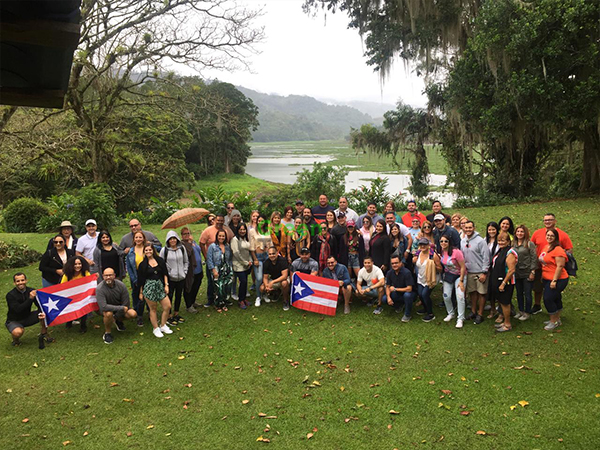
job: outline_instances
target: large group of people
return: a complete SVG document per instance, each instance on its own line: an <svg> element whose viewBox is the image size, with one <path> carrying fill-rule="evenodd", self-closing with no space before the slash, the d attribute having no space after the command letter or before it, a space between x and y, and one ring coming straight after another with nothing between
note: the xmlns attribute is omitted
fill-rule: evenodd
<svg viewBox="0 0 600 450"><path fill-rule="evenodd" d="M393 202L388 202L380 213L375 203L370 203L361 215L349 208L347 198L341 196L335 209L325 195L320 195L317 206L307 207L301 200L281 211L273 211L267 218L255 210L245 219L232 202L226 205L227 215L209 214L207 225L196 242L189 227L167 232L164 247L154 234L142 228L139 219L129 221L130 230L117 246L108 230L97 232L96 220L90 219L85 223L86 233L77 239L70 222L62 222L59 233L51 239L39 265L43 288L98 273L97 301L104 325L103 342L113 343L112 324L120 331L125 330L124 319L135 320L138 326L143 326L146 306L154 335L159 338L172 333L172 327L185 322L181 309L182 297L186 313L195 314L203 307L222 312L236 304L243 310L282 300L283 310L288 310L294 288L292 275L296 272L320 276L339 282L339 298L345 315L351 313L351 304L364 302L380 315L388 305L402 315L401 322L410 322L414 308L426 323L435 319L432 291L441 288L443 301L436 306L445 310L444 322L452 322L461 329L468 320L477 325L488 319L495 319L496 332L510 332L515 320L524 321L541 311L541 298L550 317L544 328L550 331L561 325L562 294L570 279L566 269L573 246L567 233L556 227L556 217L550 213L543 217L543 226L531 234L525 225L515 226L510 216L487 224L480 235L473 221L457 212L451 216L443 212L441 202L434 201L431 214L418 212L416 201L409 201L404 215L398 213ZM41 322L40 342L51 340L44 324L44 315L35 301L35 290L28 288L25 274L14 275L15 288L7 294L8 314L6 325L12 336L14 345L19 345L24 328ZM205 276L207 281L206 301L199 301L198 292ZM65 325L79 324L81 333L87 332L86 316ZM122 281L129 276L131 290ZM512 304L516 290L517 305Z"/></svg>

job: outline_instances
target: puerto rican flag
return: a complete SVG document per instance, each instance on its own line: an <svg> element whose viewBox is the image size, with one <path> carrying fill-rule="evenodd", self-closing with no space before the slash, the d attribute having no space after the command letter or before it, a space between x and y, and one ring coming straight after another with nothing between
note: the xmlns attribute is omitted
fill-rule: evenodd
<svg viewBox="0 0 600 450"><path fill-rule="evenodd" d="M335 316L340 286L338 281L303 273L295 272L292 277L292 291L291 298L292 306L304 310L332 316Z"/></svg>
<svg viewBox="0 0 600 450"><path fill-rule="evenodd" d="M94 274L64 283L37 290L37 300L46 316L45 321L47 326L53 326L77 319L91 312L99 309L96 299L97 274Z"/></svg>

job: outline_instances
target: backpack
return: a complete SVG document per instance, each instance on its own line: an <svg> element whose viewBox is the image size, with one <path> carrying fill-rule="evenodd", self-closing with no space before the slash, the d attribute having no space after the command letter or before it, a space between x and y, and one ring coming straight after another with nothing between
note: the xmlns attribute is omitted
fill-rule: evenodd
<svg viewBox="0 0 600 450"><path fill-rule="evenodd" d="M565 265L565 268L569 276L577 276L578 265L576 260L572 252L566 252L567 258Z"/></svg>
<svg viewBox="0 0 600 450"><path fill-rule="evenodd" d="M165 253L164 258L165 264L166 264L169 251L167 247L165 247ZM184 256L183 257L185 250L184 246L183 245L180 249L182 253L182 259Z"/></svg>

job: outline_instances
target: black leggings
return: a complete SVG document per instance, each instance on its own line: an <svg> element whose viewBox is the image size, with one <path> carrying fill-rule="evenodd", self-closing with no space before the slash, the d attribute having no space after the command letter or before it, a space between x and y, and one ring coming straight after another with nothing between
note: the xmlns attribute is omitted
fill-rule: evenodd
<svg viewBox="0 0 600 450"><path fill-rule="evenodd" d="M173 306L173 310L177 313L179 312L183 290L184 290L185 280L175 281L169 278L169 292L168 296ZM173 297L175 297L175 300L173 304Z"/></svg>
<svg viewBox="0 0 600 450"><path fill-rule="evenodd" d="M189 291L184 291L183 295L185 302L187 308L191 307L196 302L196 298L203 279L203 273L201 272L194 275L194 280L192 285Z"/></svg>

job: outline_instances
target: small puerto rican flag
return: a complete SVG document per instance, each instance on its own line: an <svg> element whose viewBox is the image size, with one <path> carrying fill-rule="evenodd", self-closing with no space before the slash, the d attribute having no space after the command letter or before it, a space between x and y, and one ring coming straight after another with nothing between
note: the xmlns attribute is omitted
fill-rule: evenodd
<svg viewBox="0 0 600 450"><path fill-rule="evenodd" d="M291 298L292 306L300 309L327 315L335 316L340 286L338 281L303 273L295 272L292 277L292 293Z"/></svg>
<svg viewBox="0 0 600 450"><path fill-rule="evenodd" d="M53 326L77 319L91 312L99 309L95 296L97 283L97 275L95 274L64 283L37 290L37 298L38 302L46 316L46 326Z"/></svg>

